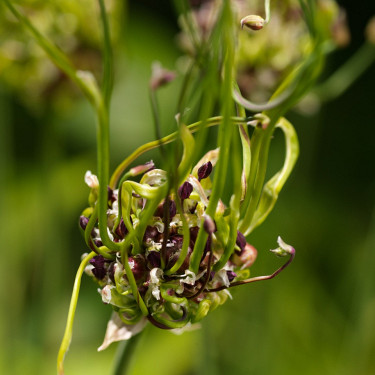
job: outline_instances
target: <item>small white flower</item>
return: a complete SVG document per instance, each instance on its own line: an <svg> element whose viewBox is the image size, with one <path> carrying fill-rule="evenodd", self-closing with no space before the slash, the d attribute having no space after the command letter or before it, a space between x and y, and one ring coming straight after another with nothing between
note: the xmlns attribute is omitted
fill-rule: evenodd
<svg viewBox="0 0 375 375"><path fill-rule="evenodd" d="M151 291L155 299L160 300L160 291L159 287L161 283L161 279L163 275L163 270L159 268L153 268L150 272L150 281L149 288Z"/></svg>
<svg viewBox="0 0 375 375"><path fill-rule="evenodd" d="M182 275L182 279L180 279L180 283L182 284L183 283L190 285L194 285L196 281L196 277L195 273L187 269L184 275Z"/></svg>
<svg viewBox="0 0 375 375"><path fill-rule="evenodd" d="M292 246L285 243L279 235L277 241L280 247L284 250L289 253L293 252L294 250Z"/></svg>
<svg viewBox="0 0 375 375"><path fill-rule="evenodd" d="M283 256L292 255L295 251L295 249L290 245L285 243L279 235L277 241L279 245L279 247L278 248L270 250L272 252L279 256Z"/></svg>
<svg viewBox="0 0 375 375"><path fill-rule="evenodd" d="M107 285L101 290L101 294L103 303L110 304L112 299L112 294L111 290L115 287L112 285Z"/></svg>
<svg viewBox="0 0 375 375"><path fill-rule="evenodd" d="M91 264L90 264L86 266L84 271L87 275L92 277L94 276L92 272L92 271L94 268L95 267Z"/></svg>
<svg viewBox="0 0 375 375"><path fill-rule="evenodd" d="M99 182L97 176L91 173L91 171L87 171L84 178L86 184L91 188L98 188L99 186Z"/></svg>
<svg viewBox="0 0 375 375"><path fill-rule="evenodd" d="M226 269L221 269L220 271L216 272L213 280L213 284L217 284L224 285L228 288L230 284Z"/></svg>

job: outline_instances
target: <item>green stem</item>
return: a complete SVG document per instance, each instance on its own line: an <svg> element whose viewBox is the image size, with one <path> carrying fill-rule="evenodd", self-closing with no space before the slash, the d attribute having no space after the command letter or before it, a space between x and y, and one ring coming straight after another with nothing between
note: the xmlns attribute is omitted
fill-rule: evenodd
<svg viewBox="0 0 375 375"><path fill-rule="evenodd" d="M63 363L65 355L69 347L71 341L73 328L74 318L77 305L80 287L82 275L88 262L97 254L94 252L90 252L82 261L77 272L73 288L66 326L63 339L59 351L57 361L57 369L59 375L63 375L64 373Z"/></svg>
<svg viewBox="0 0 375 375"><path fill-rule="evenodd" d="M341 95L360 77L375 60L375 45L368 42L362 45L358 51L337 70L323 83L317 86L313 91L322 101L329 101Z"/></svg>
<svg viewBox="0 0 375 375"><path fill-rule="evenodd" d="M142 145L138 148L123 161L116 169L112 175L109 184L111 188L115 188L122 174L129 165L141 155L146 152L156 148L160 146L160 144L167 144L172 142L178 139L179 131L175 132L158 140L152 141ZM187 126L190 132L194 133L201 129L201 125L203 124L208 127L219 125L223 120L223 116L216 116L203 121L199 121L194 123ZM246 124L246 119L238 117L231 117L230 120L233 124Z"/></svg>
<svg viewBox="0 0 375 375"><path fill-rule="evenodd" d="M265 0L265 23L268 23L270 19L270 0Z"/></svg>
<svg viewBox="0 0 375 375"><path fill-rule="evenodd" d="M125 375L128 373L131 363L132 358L137 346L139 341L141 337L141 332L134 336L133 336L128 340L121 341L118 346L117 352L116 354L113 375Z"/></svg>
<svg viewBox="0 0 375 375"><path fill-rule="evenodd" d="M120 250L120 245L112 241L109 237L107 230L107 217L108 193L107 186L109 178L109 121L108 108L103 104L98 110L97 144L98 146L97 157L99 184L99 195L97 204L99 208L98 212L100 237L104 245L111 250L116 251Z"/></svg>
<svg viewBox="0 0 375 375"><path fill-rule="evenodd" d="M113 84L113 56L111 44L110 31L107 14L105 7L104 0L99 0L100 14L102 23L104 44L103 42L103 57L104 61L103 72L103 76L102 91L105 104L107 108L109 108L112 90Z"/></svg>
<svg viewBox="0 0 375 375"><path fill-rule="evenodd" d="M230 32L233 23L231 8L229 1L225 1L223 6L222 13L225 33L223 36L223 44L226 48L223 52L225 55L223 70L223 81L221 89L221 95L223 118L221 125L218 132L218 143L220 150L219 159L216 168L212 192L211 193L209 203L206 210L206 214L212 218L215 216L217 205L222 193L226 179L228 163L230 156L230 148L233 131L233 129L230 125L231 119L231 113L233 110L233 103L231 95L231 88L233 80L233 70L232 72L234 57L234 43L233 36ZM191 271L197 274L205 245L208 235L204 230L202 225L199 231L190 261L190 267Z"/></svg>

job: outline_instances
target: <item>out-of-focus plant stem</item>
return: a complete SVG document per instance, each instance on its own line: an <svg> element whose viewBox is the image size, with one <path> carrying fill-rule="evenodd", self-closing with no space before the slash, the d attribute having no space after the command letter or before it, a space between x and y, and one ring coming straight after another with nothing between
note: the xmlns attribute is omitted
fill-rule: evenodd
<svg viewBox="0 0 375 375"><path fill-rule="evenodd" d="M116 355L115 360L113 375L124 375L128 374L131 362L131 359L137 347L139 341L143 333L141 332L126 341L122 341L119 343Z"/></svg>
<svg viewBox="0 0 375 375"><path fill-rule="evenodd" d="M362 75L375 60L375 45L369 42L365 42L354 55L353 55L323 83L315 88L311 93L317 95L320 101L328 101L340 96Z"/></svg>

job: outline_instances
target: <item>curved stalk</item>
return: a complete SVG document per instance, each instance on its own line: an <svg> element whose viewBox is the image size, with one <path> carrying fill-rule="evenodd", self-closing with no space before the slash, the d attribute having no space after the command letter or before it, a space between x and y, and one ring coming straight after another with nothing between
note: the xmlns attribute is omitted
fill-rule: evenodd
<svg viewBox="0 0 375 375"><path fill-rule="evenodd" d="M59 351L57 359L57 369L59 375L64 375L64 370L63 363L65 355L68 350L71 340L74 320L78 299L81 281L82 275L87 264L96 254L95 252L91 252L83 259L78 269L75 279L68 315L66 326L62 342Z"/></svg>
<svg viewBox="0 0 375 375"><path fill-rule="evenodd" d="M116 169L112 175L110 181L109 185L111 188L115 188L122 174L130 164L140 156L146 152L156 148L160 146L160 144L167 144L172 142L178 139L179 131L175 132L158 140L152 141L147 143L143 145L138 148L123 161ZM194 133L201 129L201 125L203 124L208 127L219 125L223 120L223 116L216 116L205 120L196 122L187 126L187 127L191 133ZM240 117L230 117L230 123L238 125L243 124L241 125L247 124L248 120Z"/></svg>

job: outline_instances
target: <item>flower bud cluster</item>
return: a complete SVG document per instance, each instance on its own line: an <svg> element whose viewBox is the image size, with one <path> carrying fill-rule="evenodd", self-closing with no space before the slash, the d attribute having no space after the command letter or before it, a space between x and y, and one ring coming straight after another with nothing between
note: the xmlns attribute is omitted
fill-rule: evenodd
<svg viewBox="0 0 375 375"><path fill-rule="evenodd" d="M124 258L120 251L107 258L99 253L91 259L85 271L101 286L99 290L104 303L111 305L124 323L131 324L139 322L143 315L137 299L141 297L148 311L147 319L156 326L166 329L180 328L189 323L195 323L217 307L225 302L230 295L227 289L231 284L248 278L250 273L248 269L255 261L257 254L256 249L247 243L243 234L238 230L236 244L228 261L220 268L214 267L224 253L224 242L229 226L224 215L219 226L206 212L210 194L210 176L214 165L209 161L195 167L196 175L190 174L177 190L177 195L171 194L161 201L145 228L142 240L137 252L132 245ZM125 203L118 190L108 189L107 231L110 239L121 245L126 239L130 232L139 226L147 200L134 192L129 203L131 205L130 217L124 217L126 210L118 208ZM201 229L207 236L197 272L191 271L190 262ZM145 189L162 184L165 171L154 169L143 174L141 181ZM90 233L90 248L95 251L103 245L97 222ZM83 231L87 228L89 217L82 215L79 221ZM133 277L139 296L134 293ZM183 223L188 227L188 237ZM93 190L97 187L88 184ZM96 179L90 174L91 180ZM222 202L217 206L224 206ZM127 265L123 264L126 258Z"/></svg>

